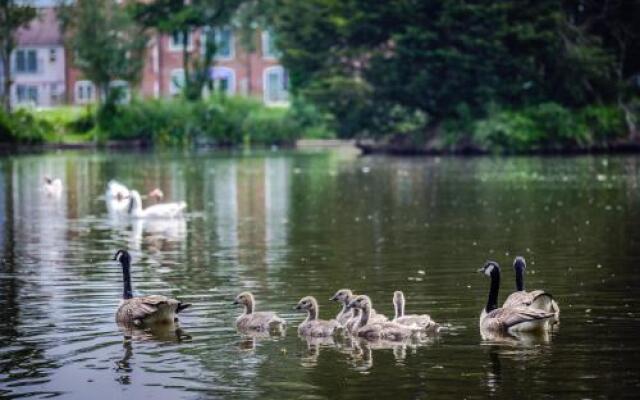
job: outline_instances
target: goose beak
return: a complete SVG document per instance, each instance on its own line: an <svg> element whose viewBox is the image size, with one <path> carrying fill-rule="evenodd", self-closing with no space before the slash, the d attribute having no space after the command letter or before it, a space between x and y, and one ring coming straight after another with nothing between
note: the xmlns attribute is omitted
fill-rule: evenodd
<svg viewBox="0 0 640 400"><path fill-rule="evenodd" d="M236 300L234 300L232 304L234 305L238 305L240 303Z"/></svg>
<svg viewBox="0 0 640 400"><path fill-rule="evenodd" d="M334 296L330 298L329 301L337 301L337 298Z"/></svg>
<svg viewBox="0 0 640 400"><path fill-rule="evenodd" d="M484 271L484 267L480 268L475 271L478 273L483 273Z"/></svg>

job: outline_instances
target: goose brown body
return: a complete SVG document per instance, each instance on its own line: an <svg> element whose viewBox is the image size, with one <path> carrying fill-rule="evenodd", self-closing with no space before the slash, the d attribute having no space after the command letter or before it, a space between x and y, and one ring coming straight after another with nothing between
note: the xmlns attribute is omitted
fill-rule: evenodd
<svg viewBox="0 0 640 400"><path fill-rule="evenodd" d="M118 250L113 259L119 261L122 266L123 272L123 297L116 312L116 322L123 324L130 324L139 325L148 324L171 323L177 319L176 315L191 305L162 295L153 295L133 297L132 292L130 273L130 264L131 258L128 252L124 250Z"/></svg>
<svg viewBox="0 0 640 400"><path fill-rule="evenodd" d="M551 294L543 290L534 290L529 292L524 289L524 274L526 267L526 260L519 256L515 258L513 266L516 274L516 291L509 295L503 304L502 308L530 308L544 311L554 313L554 321L558 322L560 311L558 305Z"/></svg>
<svg viewBox="0 0 640 400"><path fill-rule="evenodd" d="M554 316L554 313L547 312L531 308L521 307L507 307L497 308L497 301L500 283L500 269L497 263L489 261L479 271L491 278L491 284L487 304L481 313L479 322L482 330L501 331L505 332L512 331L532 331L545 329L548 325L548 320Z"/></svg>

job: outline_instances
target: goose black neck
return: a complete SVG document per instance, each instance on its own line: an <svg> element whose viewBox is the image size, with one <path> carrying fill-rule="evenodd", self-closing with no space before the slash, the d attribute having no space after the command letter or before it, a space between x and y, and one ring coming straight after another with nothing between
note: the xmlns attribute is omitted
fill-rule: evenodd
<svg viewBox="0 0 640 400"><path fill-rule="evenodd" d="M485 309L487 313L497 308L497 303L500 284L500 272L498 268L494 268L491 274L491 282L489 294L487 304Z"/></svg>
<svg viewBox="0 0 640 400"><path fill-rule="evenodd" d="M524 271L522 267L517 267L515 268L516 278L516 290L519 291L524 291Z"/></svg>
<svg viewBox="0 0 640 400"><path fill-rule="evenodd" d="M123 274L123 299L127 300L133 297L131 281L130 270L130 263L128 259L122 258L121 262Z"/></svg>

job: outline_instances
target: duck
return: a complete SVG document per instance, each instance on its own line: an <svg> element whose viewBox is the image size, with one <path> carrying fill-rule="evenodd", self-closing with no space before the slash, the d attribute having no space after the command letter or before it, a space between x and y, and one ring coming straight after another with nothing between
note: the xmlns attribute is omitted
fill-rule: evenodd
<svg viewBox="0 0 640 400"><path fill-rule="evenodd" d="M138 191L134 190L130 190L130 202L128 212L131 217L136 218L173 218L181 216L187 205L184 201L180 202L155 204L143 209L141 197Z"/></svg>
<svg viewBox="0 0 640 400"><path fill-rule="evenodd" d="M329 337L334 335L343 326L336 320L323 320L319 319L319 307L316 299L312 296L305 296L297 304L295 308L297 310L303 310L307 312L307 317L298 327L298 334L302 336L321 337Z"/></svg>
<svg viewBox="0 0 640 400"><path fill-rule="evenodd" d="M116 322L120 324L132 324L136 326L160 324L169 324L174 323L177 319L176 315L192 305L175 299L160 295L151 295L136 297L133 296L130 271L131 263L131 257L128 251L124 250L118 250L115 254L113 260L118 262L122 265L123 281L123 292L122 299L116 313Z"/></svg>
<svg viewBox="0 0 640 400"><path fill-rule="evenodd" d="M255 311L255 300L253 294L249 292L243 292L237 295L233 303L235 305L242 305L244 308L244 312L236 319L235 324L236 328L241 331L256 331L260 332L273 331L283 332L286 327L286 321L280 317L275 312L263 311L259 312Z"/></svg>
<svg viewBox="0 0 640 400"><path fill-rule="evenodd" d="M405 315L404 311L405 309L405 297L403 292L398 290L394 292L393 300L395 315L392 321L401 325L411 326L415 326L425 331L432 332L439 332L440 325L431 319L430 315L424 314L419 315L415 314Z"/></svg>
<svg viewBox="0 0 640 400"><path fill-rule="evenodd" d="M360 310L360 319L355 329L354 335L371 340L377 340L382 339L396 341L404 340L417 334L420 329L414 327L404 326L390 321L380 322L374 322L370 321L370 315L372 307L372 301L367 295L358 295L349 303L348 308L351 309L356 308Z"/></svg>
<svg viewBox="0 0 640 400"><path fill-rule="evenodd" d="M523 256L517 256L514 260L513 266L516 277L516 291L510 294L504 302L503 307L511 308L514 307L528 307L554 313L554 323L559 320L560 309L556 302L551 294L543 290L535 290L528 293L524 287L524 274L526 267L526 262Z"/></svg>
<svg viewBox="0 0 640 400"><path fill-rule="evenodd" d="M63 187L61 179L57 178L52 178L45 175L43 189L46 194L51 197L55 197L56 198L61 196L62 191Z"/></svg>
<svg viewBox="0 0 640 400"><path fill-rule="evenodd" d="M546 329L548 325L548 320L554 317L554 313L544 311L525 307L504 307L498 308L497 304L500 282L500 268L497 262L491 261L487 261L485 265L477 271L480 272L491 278L491 283L487 303L482 310L479 321L481 330L508 332L533 331Z"/></svg>

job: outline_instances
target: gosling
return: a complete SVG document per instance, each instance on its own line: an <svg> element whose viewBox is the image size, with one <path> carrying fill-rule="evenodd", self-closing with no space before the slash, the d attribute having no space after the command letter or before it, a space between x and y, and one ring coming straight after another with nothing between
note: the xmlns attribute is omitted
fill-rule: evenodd
<svg viewBox="0 0 640 400"><path fill-rule="evenodd" d="M312 296L308 296L302 298L295 307L296 310L305 310L307 313L307 318L298 326L298 334L302 336L317 337L329 337L334 335L341 327L340 323L336 320L323 320L319 319L319 307L316 299Z"/></svg>
<svg viewBox="0 0 640 400"><path fill-rule="evenodd" d="M235 305L242 305L244 308L244 312L236 319L235 324L236 328L240 331L273 332L283 332L286 327L286 321L278 316L275 312L256 312L254 296L249 292L244 292L237 295L233 303Z"/></svg>
<svg viewBox="0 0 640 400"><path fill-rule="evenodd" d="M401 325L417 327L426 332L438 332L441 326L434 321L433 321L429 315L425 314L415 314L405 315L404 311L405 309L405 298L402 291L395 291L394 293L393 302L395 311L395 315L392 321Z"/></svg>
<svg viewBox="0 0 640 400"><path fill-rule="evenodd" d="M372 340L377 340L382 339L394 341L400 341L411 337L419 333L420 329L413 327L405 326L392 322L369 322L372 305L371 299L365 295L356 296L349 304L348 308L355 308L360 309L361 316L354 333L357 336Z"/></svg>

